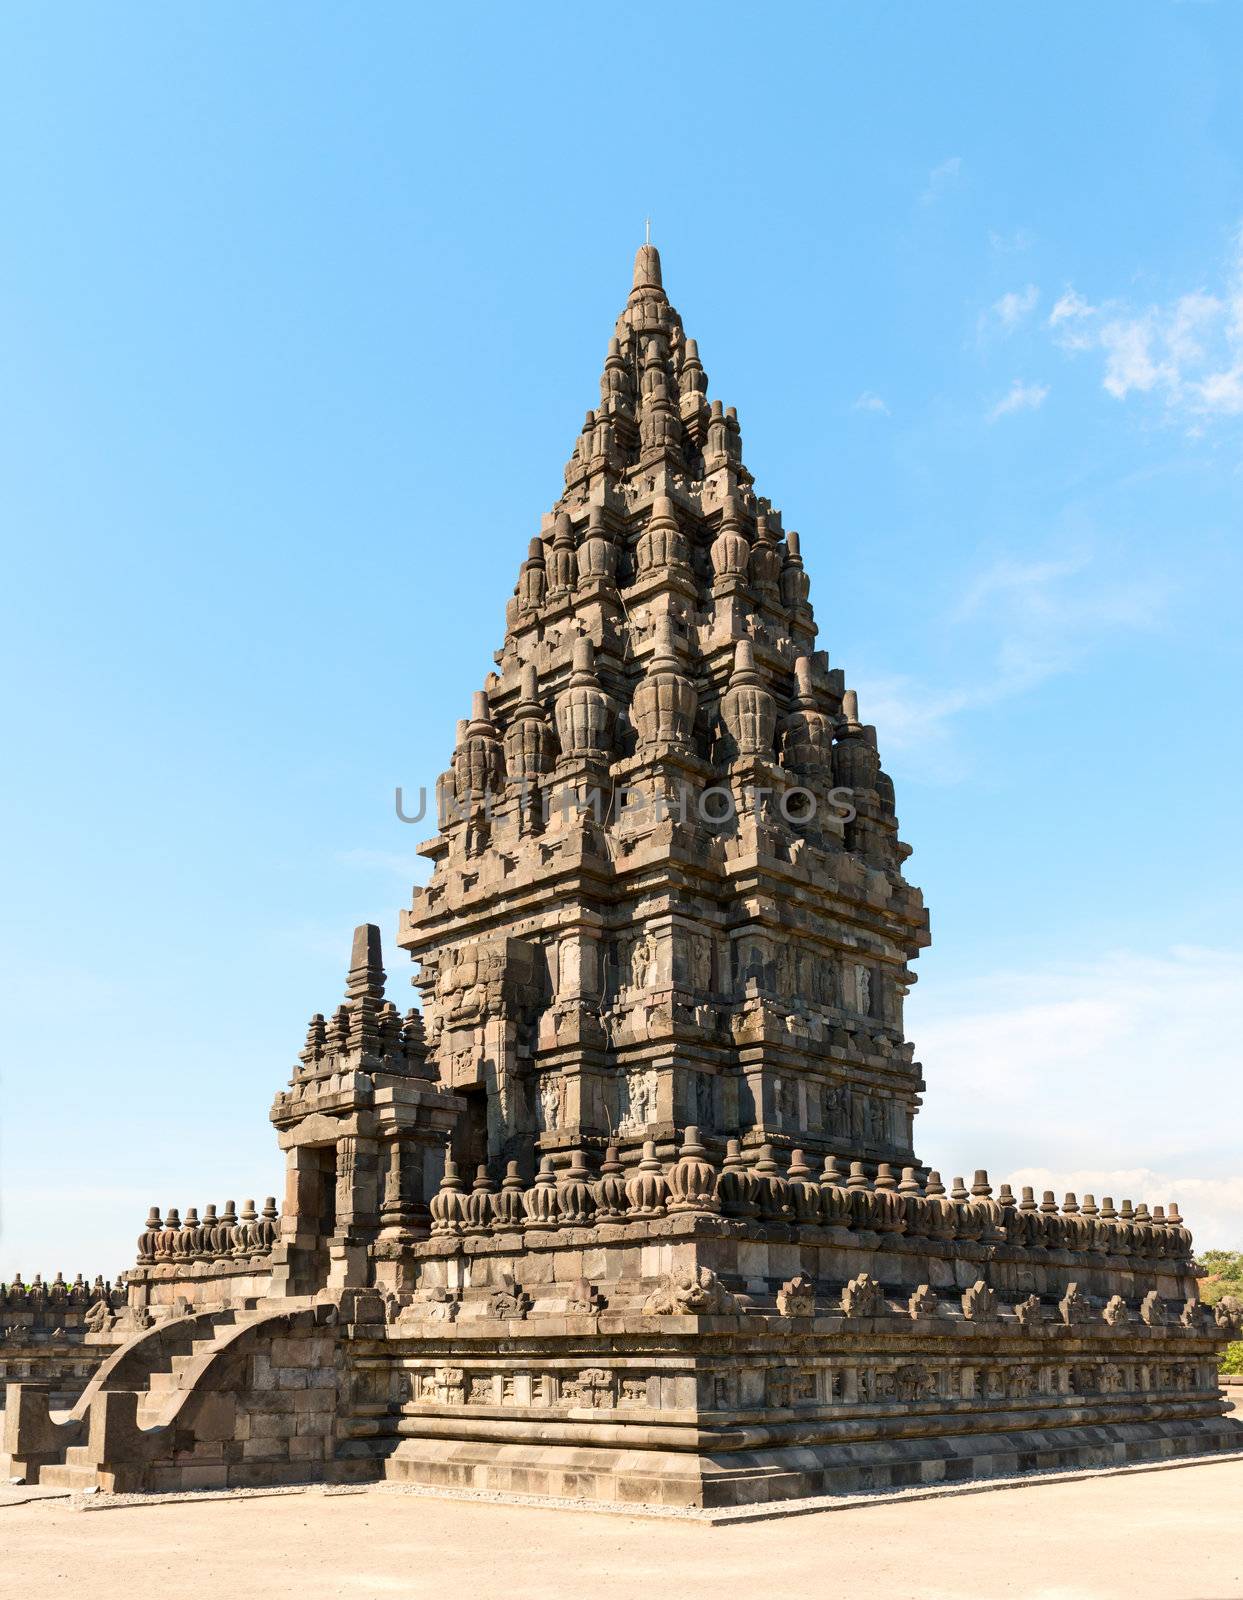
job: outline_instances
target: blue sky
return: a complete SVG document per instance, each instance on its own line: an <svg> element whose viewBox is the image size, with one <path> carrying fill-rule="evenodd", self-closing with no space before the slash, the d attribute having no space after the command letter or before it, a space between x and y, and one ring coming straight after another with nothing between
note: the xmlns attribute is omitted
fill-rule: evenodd
<svg viewBox="0 0 1243 1600"><path fill-rule="evenodd" d="M786 7L776 20L744 6L421 10L405 6L16 7L0 11L0 481L3 487L5 747L3 1202L0 1271L117 1271L148 1208L280 1193L280 1162L265 1117L313 1012L338 1001L354 923L379 921L388 946L419 865L391 795L433 781L497 645L518 562L559 486L649 214L670 289L720 397L739 408L748 465L803 538L822 640L876 722L934 927L908 1017L929 1084L916 1145L934 1166L1181 1204L1202 1244L1243 1245L1238 1130L1240 468L1243 426L1243 12L1228 4ZM403 1005L409 967L390 958L390 990Z"/></svg>

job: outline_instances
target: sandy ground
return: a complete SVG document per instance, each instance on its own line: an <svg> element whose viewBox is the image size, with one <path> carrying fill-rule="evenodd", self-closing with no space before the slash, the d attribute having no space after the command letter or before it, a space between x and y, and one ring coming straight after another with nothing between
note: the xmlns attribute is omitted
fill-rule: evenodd
<svg viewBox="0 0 1243 1600"><path fill-rule="evenodd" d="M104 1600L143 1594L166 1600L259 1600L451 1595L477 1600L675 1596L676 1600L858 1596L879 1600L1017 1597L1026 1600L1224 1600L1243 1596L1243 1460L840 1511L726 1527L424 1498L381 1489L335 1497L317 1493L80 1511L55 1498L0 1506L0 1594L3 1600L80 1593Z"/></svg>

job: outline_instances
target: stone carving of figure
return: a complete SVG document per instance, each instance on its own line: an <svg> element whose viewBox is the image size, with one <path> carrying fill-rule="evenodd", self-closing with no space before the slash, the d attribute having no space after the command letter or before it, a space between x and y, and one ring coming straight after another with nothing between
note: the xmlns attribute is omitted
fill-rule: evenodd
<svg viewBox="0 0 1243 1600"><path fill-rule="evenodd" d="M870 1015L871 1011L872 989L871 971L866 967L861 965L856 967L856 981L857 1009L861 1014Z"/></svg>
<svg viewBox="0 0 1243 1600"><path fill-rule="evenodd" d="M653 1070L633 1069L626 1074L622 1086L619 1113L619 1131L635 1131L643 1128L655 1118L656 1106L656 1078Z"/></svg>
<svg viewBox="0 0 1243 1600"><path fill-rule="evenodd" d="M870 1143L878 1145L885 1143L885 1105L875 1097L869 1097L867 1101L867 1138Z"/></svg>
<svg viewBox="0 0 1243 1600"><path fill-rule="evenodd" d="M690 973L692 990L698 995L704 995L709 992L711 983L711 949L709 939L703 935L697 934L692 936L690 944Z"/></svg>
<svg viewBox="0 0 1243 1600"><path fill-rule="evenodd" d="M785 1127L789 1110L788 1086L785 1080L776 1076L773 1080L773 1109L775 1125L779 1127Z"/></svg>
<svg viewBox="0 0 1243 1600"><path fill-rule="evenodd" d="M639 990L647 989L654 965L656 952L655 942L648 933L644 933L634 946L631 953L631 977L633 986Z"/></svg>
<svg viewBox="0 0 1243 1600"><path fill-rule="evenodd" d="M562 1081L558 1073L553 1072L544 1074L539 1088L540 1120L542 1131L555 1131L561 1124L562 1094Z"/></svg>
<svg viewBox="0 0 1243 1600"><path fill-rule="evenodd" d="M698 1073L695 1078L695 1105L696 1123L701 1130L711 1130L715 1124L714 1110L713 1077L706 1073Z"/></svg>

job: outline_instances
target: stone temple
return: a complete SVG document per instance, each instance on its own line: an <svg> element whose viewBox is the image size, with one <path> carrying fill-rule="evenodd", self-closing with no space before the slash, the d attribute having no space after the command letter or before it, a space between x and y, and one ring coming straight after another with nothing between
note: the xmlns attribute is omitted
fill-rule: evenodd
<svg viewBox="0 0 1243 1600"><path fill-rule="evenodd" d="M7 1449L29 1481L128 1490L376 1479L633 1502L714 1506L1061 1467L1111 1465L1240 1448L1243 1428L1226 1418L1215 1367L1240 1307L1200 1305L1190 1236L1175 1207L993 1189L984 1170L947 1184L916 1155L912 1131L925 1084L902 1025L912 963L930 937L875 736L818 639L798 537L753 483L734 410L709 397L706 369L664 291L657 249L644 245L559 497L521 562L501 645L439 785L430 881L403 916L396 943L415 960L422 1007L402 1013L386 996L379 930L357 929L342 1003L316 1017L270 1116L288 1167L283 1204L151 1210L123 1288L15 1284L3 1293Z"/></svg>

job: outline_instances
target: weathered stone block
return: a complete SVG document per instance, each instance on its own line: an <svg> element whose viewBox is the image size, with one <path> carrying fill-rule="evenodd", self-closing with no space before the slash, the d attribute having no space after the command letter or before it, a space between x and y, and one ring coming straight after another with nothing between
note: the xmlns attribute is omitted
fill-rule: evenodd
<svg viewBox="0 0 1243 1600"><path fill-rule="evenodd" d="M288 1438L294 1434L296 1425L294 1417L288 1413L257 1412L250 1415L250 1434L253 1441L267 1440Z"/></svg>

